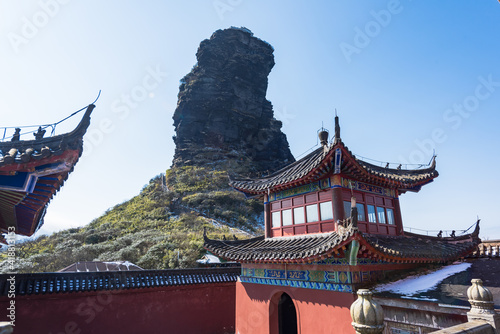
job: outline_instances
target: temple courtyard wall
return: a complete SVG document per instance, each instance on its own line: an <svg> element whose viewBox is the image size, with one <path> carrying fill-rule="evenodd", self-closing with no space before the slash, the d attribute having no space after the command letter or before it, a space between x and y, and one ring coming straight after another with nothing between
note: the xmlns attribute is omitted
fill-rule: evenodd
<svg viewBox="0 0 500 334"><path fill-rule="evenodd" d="M12 321L7 316L9 306L14 302L14 334L94 334L111 333L129 334L146 333L150 334L159 333L179 334L194 333L204 333L219 334L234 333L235 315L235 284L240 268L219 268L215 269L200 269L115 272L44 273L34 274L0 275L0 321ZM16 296L9 296L9 276L15 276Z"/></svg>
<svg viewBox="0 0 500 334"><path fill-rule="evenodd" d="M278 334L278 304L281 296L284 292L292 298L297 315L297 322L298 334L334 333L352 334L356 333L351 325L350 306L356 299L356 295L348 293L288 287L236 282L236 334L265 333Z"/></svg>
<svg viewBox="0 0 500 334"><path fill-rule="evenodd" d="M15 334L47 333L58 334L69 334L86 333L90 334L115 333L210 333L218 334L234 333L234 318L235 282L227 283L197 285L176 287L147 288L127 290L103 291L26 296L16 297ZM6 311L9 301L4 296L0 301L1 309Z"/></svg>
<svg viewBox="0 0 500 334"><path fill-rule="evenodd" d="M190 333L230 334L267 333L274 334L279 332L279 318L284 319L291 314L296 314L297 333L354 333L350 311L350 307L358 297L353 293L277 285L242 282L238 280L242 268L226 268L169 270L153 270L122 272L91 272L0 275L0 307L2 311L0 321L11 321L7 317L11 303L15 304L14 333L60 334L107 333ZM470 306L466 291L470 285L471 278L479 277L487 282L491 290L491 308L498 308L498 258L478 258L469 269L444 281L435 291L436 296L450 294L444 302L409 299L375 293L373 299L383 308L385 327L385 333L427 333L467 323ZM12 281L15 286L15 297L9 297Z"/></svg>

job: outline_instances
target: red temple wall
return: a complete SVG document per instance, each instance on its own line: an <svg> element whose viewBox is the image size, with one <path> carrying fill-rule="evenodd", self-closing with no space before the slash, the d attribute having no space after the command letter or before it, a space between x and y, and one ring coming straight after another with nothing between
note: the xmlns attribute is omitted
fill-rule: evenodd
<svg viewBox="0 0 500 334"><path fill-rule="evenodd" d="M118 333L129 334L146 333L173 333L211 333L215 334L234 333L235 315L235 283L226 283L123 290L105 290L93 292L59 293L40 295L16 296L15 301L16 311L15 334L48 333L46 334L87 334ZM0 308L5 310L10 300L5 297L0 297Z"/></svg>
<svg viewBox="0 0 500 334"><path fill-rule="evenodd" d="M277 314L278 307L277 302L282 293L288 294L292 299L296 308L299 333L304 334L339 333L345 334L356 333L351 325L350 306L356 299L355 294L309 289L276 286L236 282L236 333L242 334L265 333L278 333Z"/></svg>

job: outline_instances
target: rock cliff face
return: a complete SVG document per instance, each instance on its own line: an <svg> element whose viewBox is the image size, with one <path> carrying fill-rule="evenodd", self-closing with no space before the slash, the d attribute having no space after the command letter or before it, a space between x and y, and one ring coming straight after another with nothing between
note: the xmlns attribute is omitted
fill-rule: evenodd
<svg viewBox="0 0 500 334"><path fill-rule="evenodd" d="M274 118L272 104L266 98L268 75L274 65L273 49L271 45L253 36L252 32L245 28L233 28L216 31L210 38L201 42L196 55L198 61L192 70L182 79L178 96L178 103L173 117L176 134L174 141L176 145L173 166L223 164L228 161L235 163L235 170L240 173L273 171L294 160L285 135L281 131L282 123Z"/></svg>

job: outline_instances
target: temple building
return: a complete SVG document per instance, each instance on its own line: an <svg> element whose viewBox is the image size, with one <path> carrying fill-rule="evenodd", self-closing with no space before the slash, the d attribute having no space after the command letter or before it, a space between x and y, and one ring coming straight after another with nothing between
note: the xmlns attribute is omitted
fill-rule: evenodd
<svg viewBox="0 0 500 334"><path fill-rule="evenodd" d="M74 130L64 134L45 137L46 128L50 127L54 129L56 124L40 126L37 131L31 131L21 134L21 128L16 128L13 137L5 139L6 127L4 130L4 141L0 141L0 233L14 232L19 235L30 236L34 234L43 223L43 218L50 200L61 187L76 164L83 151L83 137L90 123L90 116L96 105L91 104L79 111L85 110L84 116ZM22 140L21 135L30 135L30 140ZM0 241L5 243L5 239Z"/></svg>
<svg viewBox="0 0 500 334"><path fill-rule="evenodd" d="M213 240L205 236L205 249L225 259L242 263L241 274L236 285L236 332L241 334L250 333L354 333L349 308L356 299L356 292L359 288L370 287L383 279L390 279L392 274L430 264L445 264L464 257L474 251L480 242L478 222L473 233L455 237L434 237L414 234L404 231L399 199L400 195L408 191L417 192L425 185L432 182L438 175L435 158L428 168L412 170L377 166L356 158L341 140L339 121L335 116L335 134L332 142L328 142L328 132L322 130L319 134L322 146L305 157L266 177L255 179L232 179L229 185L250 197L260 198L264 201L265 235L247 240Z"/></svg>

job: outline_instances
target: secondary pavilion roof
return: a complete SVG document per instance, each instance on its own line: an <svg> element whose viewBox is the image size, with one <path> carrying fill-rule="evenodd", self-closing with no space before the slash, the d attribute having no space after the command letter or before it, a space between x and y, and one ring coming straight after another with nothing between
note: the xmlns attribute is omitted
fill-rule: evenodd
<svg viewBox="0 0 500 334"><path fill-rule="evenodd" d="M475 250L480 242L479 236L479 220L473 233L454 238L441 238L408 233L400 236L376 235L371 235L360 232L352 223L346 228L336 232L285 237L266 238L262 236L245 240L211 240L205 235L204 248L220 257L234 261L246 263L305 263L317 261L337 255L344 256L345 249L352 241L357 240L360 245L358 253L358 257L374 258L389 262L406 263L443 263L455 260L466 256Z"/></svg>
<svg viewBox="0 0 500 334"><path fill-rule="evenodd" d="M44 138L45 130L49 125L41 126L35 134L33 131L34 140L21 140L20 128L16 130L10 141L0 142L0 232L8 232L8 227L14 227L16 234L31 236L43 223L43 218L49 202L54 195L61 187L81 155L83 150L83 137L90 123L90 116L96 105L92 104L80 111L85 110L84 116L74 130L68 133Z"/></svg>
<svg viewBox="0 0 500 334"><path fill-rule="evenodd" d="M336 133L334 143L326 144L299 160L294 162L266 177L254 179L231 179L229 184L236 189L250 195L262 195L268 192L280 191L319 180L335 170L336 159L340 159L340 170L335 172L363 182L379 185L387 188L398 189L401 194L407 191L419 191L422 186L433 181L437 176L435 156L428 168L411 170L396 168L386 168L374 165L358 158L347 148L340 138L340 129L338 125L338 119L336 116Z"/></svg>

